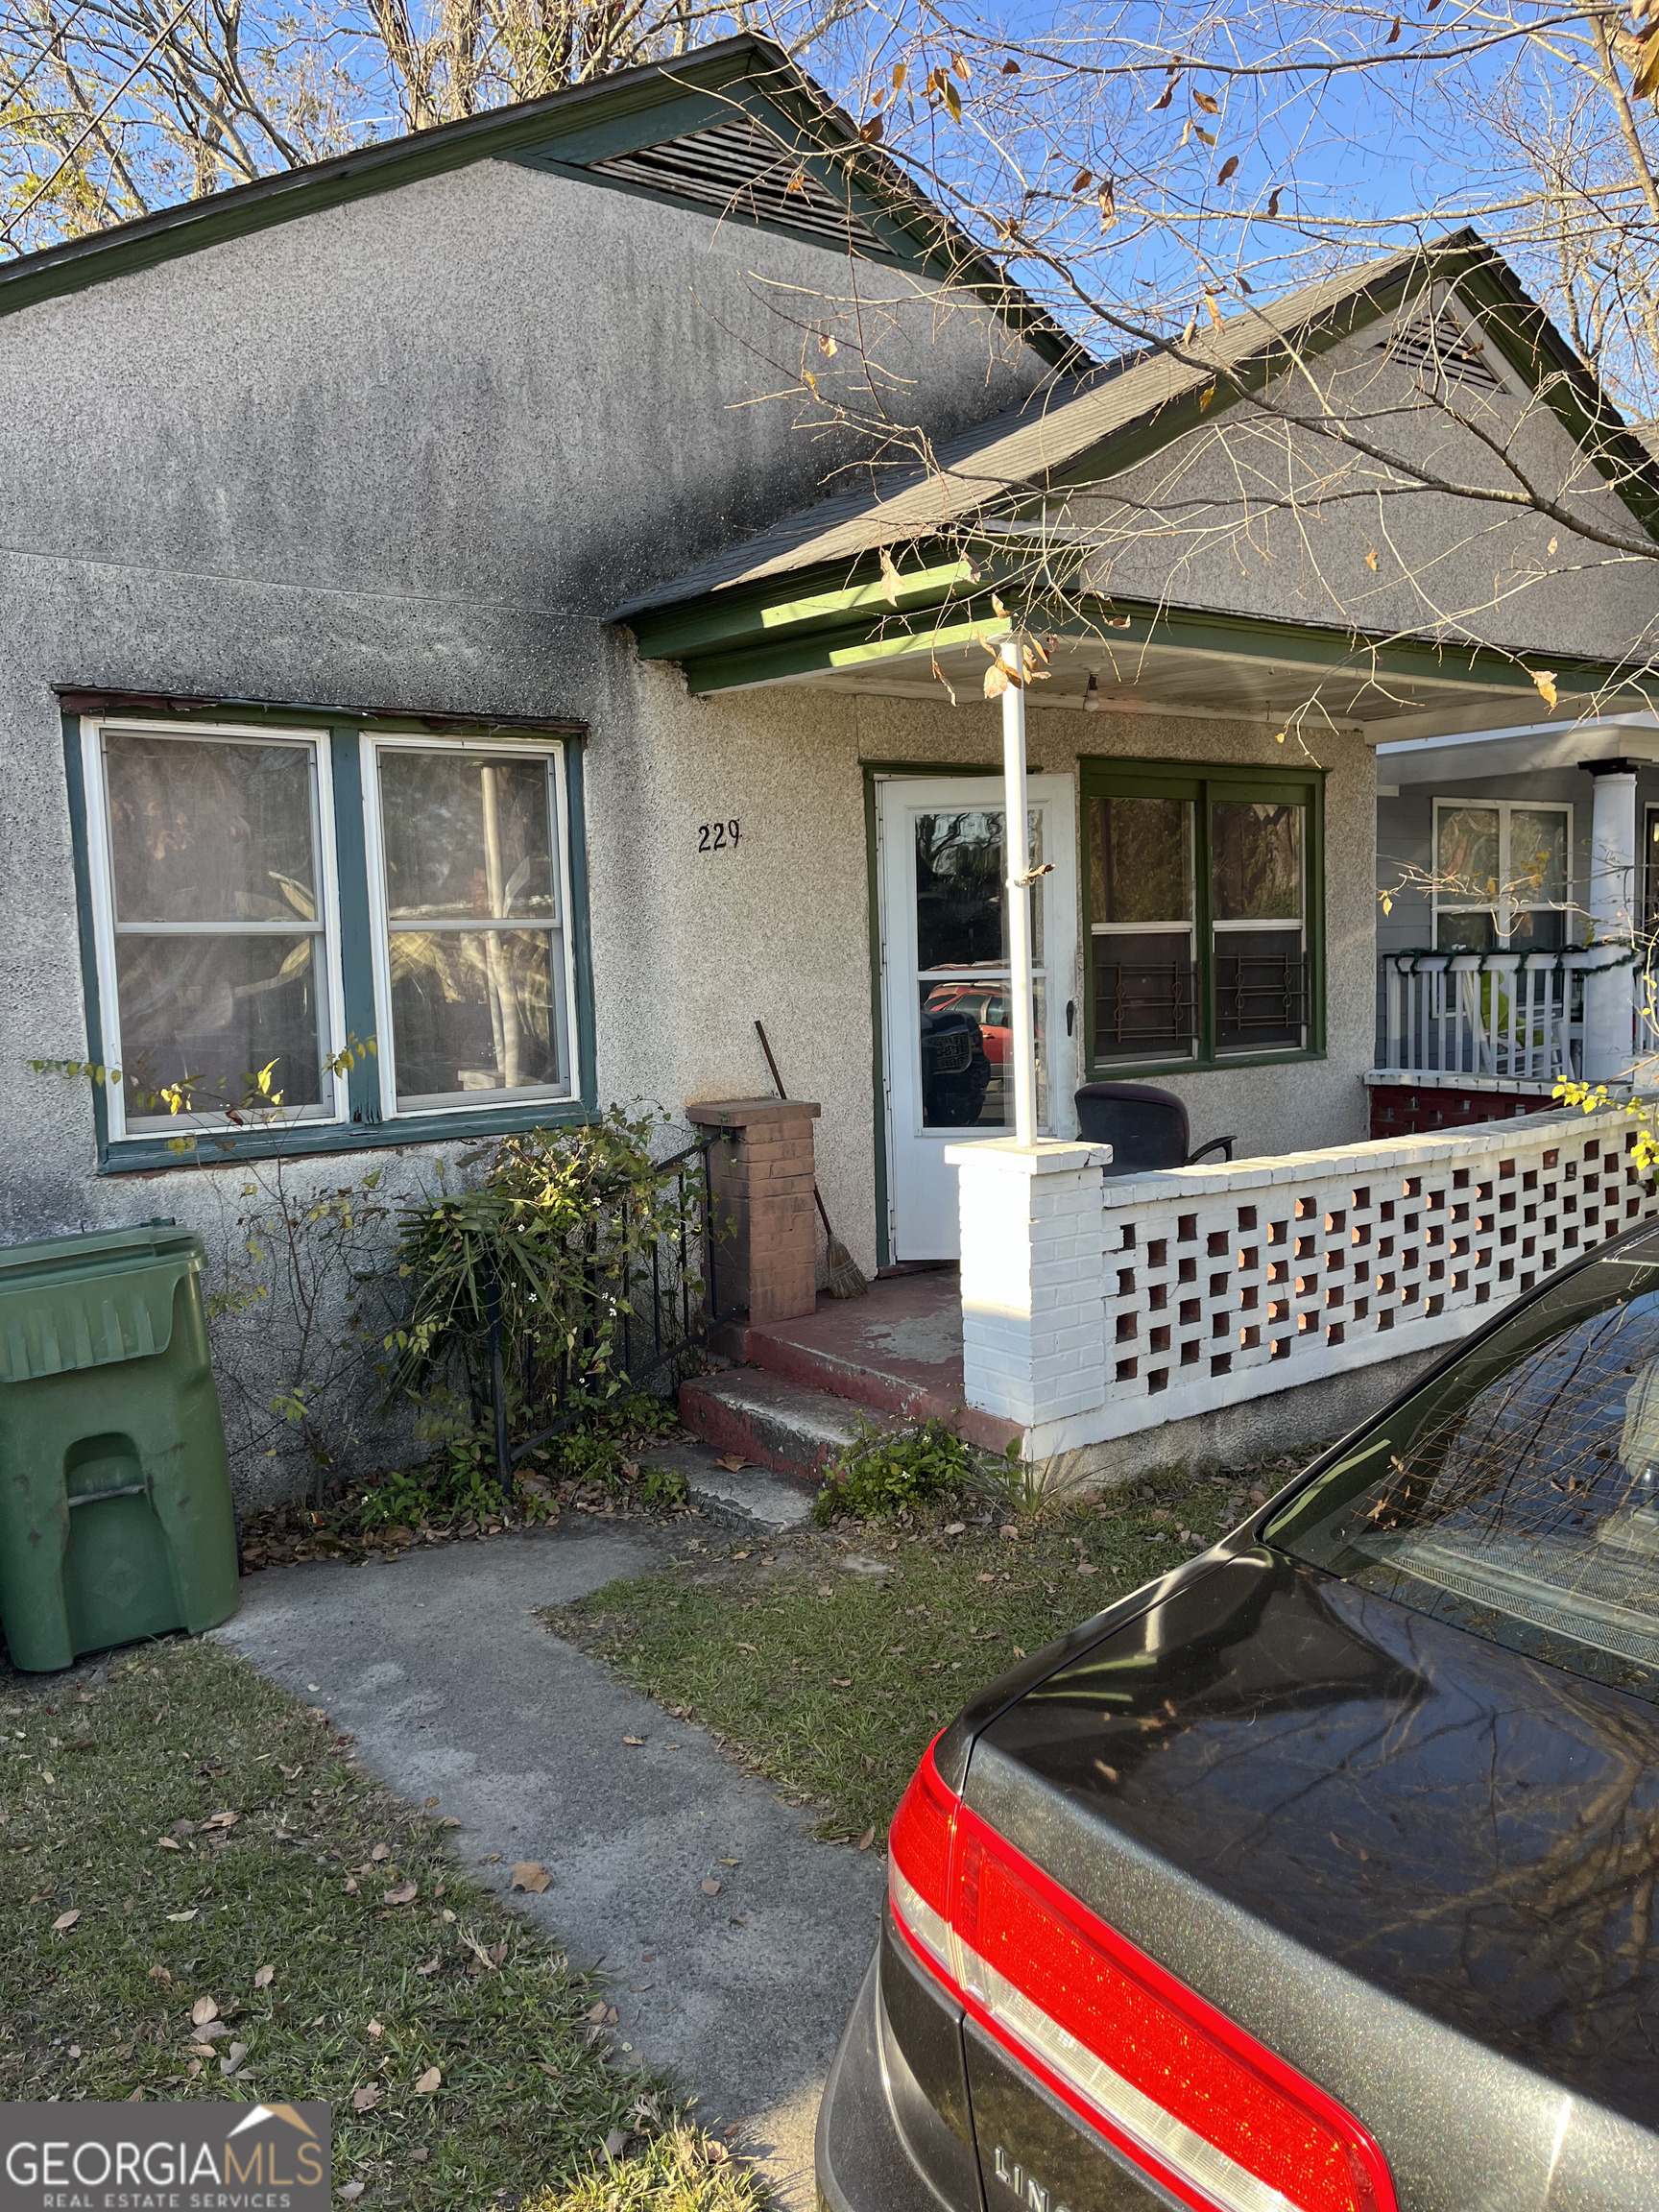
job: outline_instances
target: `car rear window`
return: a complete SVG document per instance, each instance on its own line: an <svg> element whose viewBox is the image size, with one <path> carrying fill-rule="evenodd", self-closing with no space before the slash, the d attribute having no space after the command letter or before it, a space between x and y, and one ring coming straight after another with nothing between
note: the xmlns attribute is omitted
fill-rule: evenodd
<svg viewBox="0 0 1659 2212"><path fill-rule="evenodd" d="M1273 1548L1495 1641L1659 1702L1659 1243L1643 1245L1623 1257L1609 1256L1550 1286L1431 1382L1380 1418L1269 1525L1265 1539Z"/></svg>

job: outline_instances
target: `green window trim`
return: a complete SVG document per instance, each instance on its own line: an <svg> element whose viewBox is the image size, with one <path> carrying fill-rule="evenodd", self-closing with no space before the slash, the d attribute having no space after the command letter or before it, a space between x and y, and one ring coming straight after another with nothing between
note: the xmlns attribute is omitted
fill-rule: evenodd
<svg viewBox="0 0 1659 2212"><path fill-rule="evenodd" d="M98 1173L108 1175L208 1167L246 1160L396 1149L586 1123L598 1112L586 827L583 728L460 719L444 723L442 734L561 746L563 760L565 889L574 1019L573 1085L568 1095L507 1105L383 1116L377 1060L361 1054L347 1074L347 1119L327 1121L288 1120L277 1126L193 1129L188 1150L156 1130L114 1138L105 1085L92 1084ZM215 721L250 729L308 727L319 734L332 797L338 931L336 955L343 991L347 1035L367 1041L378 1032L373 925L364 823L362 747L380 734L439 735L417 719L364 715L346 723L336 709L258 708L221 710ZM105 1040L81 701L61 714L88 1060L105 1065ZM129 726L149 719L177 727L192 718L188 712L121 709L118 719Z"/></svg>
<svg viewBox="0 0 1659 2212"><path fill-rule="evenodd" d="M1084 972L1084 1080L1138 1080L1148 1076L1229 1070L1324 1059L1326 1040L1326 978L1324 907L1324 776L1322 771L1084 757L1079 759L1079 854ZM1194 942L1198 951L1198 1048L1191 1056L1098 1060L1096 1050L1093 826L1092 801L1097 798L1166 798L1191 802L1194 811ZM1211 905L1210 808L1227 801L1297 805L1305 807L1304 927L1309 972L1307 1040L1303 1046L1257 1052L1215 1049L1215 993Z"/></svg>

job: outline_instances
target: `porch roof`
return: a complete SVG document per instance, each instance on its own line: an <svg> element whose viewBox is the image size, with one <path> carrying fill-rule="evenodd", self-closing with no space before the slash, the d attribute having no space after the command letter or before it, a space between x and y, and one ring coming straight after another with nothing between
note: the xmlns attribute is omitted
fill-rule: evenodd
<svg viewBox="0 0 1659 2212"><path fill-rule="evenodd" d="M1092 592L1079 554L1090 533L1055 520L1055 498L1099 487L1147 456L1262 387L1296 355L1315 354L1407 304L1429 285L1455 281L1497 350L1546 401L1647 533L1659 538L1659 468L1503 262L1471 229L1426 248L1396 253L1229 319L1176 349L1148 349L1103 368L1055 379L1022 403L939 445L925 464L902 465L796 514L609 612L634 631L642 657L679 661L696 693L787 682L936 698L979 695L988 640L1008 631L1004 601L1050 645L1049 680L1030 693L1032 705L1080 706L1090 682L1102 708L1262 716L1294 709L1302 723L1377 725L1378 739L1518 724L1540 696L1536 677L1519 652L1456 636L1367 632L1349 624L1276 620L1249 611ZM1543 648L1563 717L1644 709L1648 701L1606 662L1574 661Z"/></svg>

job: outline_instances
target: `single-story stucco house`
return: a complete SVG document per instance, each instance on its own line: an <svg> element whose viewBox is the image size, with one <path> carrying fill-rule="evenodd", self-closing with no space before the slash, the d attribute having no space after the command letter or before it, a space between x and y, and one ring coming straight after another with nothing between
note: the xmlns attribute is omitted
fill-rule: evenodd
<svg viewBox="0 0 1659 2212"><path fill-rule="evenodd" d="M753 1023L763 1019L792 1094L816 1103L816 1173L830 1217L865 1271L956 1260L973 1177L955 1155L1007 1126L1002 748L983 672L1011 624L1042 644L1028 727L1040 1122L1101 1256L1073 1271L1067 1339L1034 1351L1029 1219L1012 1214L962 1274L963 1300L1019 1322L1003 1386L968 1341L968 1398L1060 1452L1432 1342L1511 1275L1494 1251L1415 1305L1410 1270L1337 1311L1302 1283L1277 1297L1193 1276L1180 1241L1256 1234L1241 1189L1358 1188L1378 1046L1377 748L1517 726L1538 711L1543 670L1565 757L1616 760L1620 715L1642 714L1655 569L1604 544L1649 532L1659 506L1650 462L1500 260L1470 234L1352 271L1167 349L1096 363L961 237L774 47L744 36L570 92L377 146L0 265L3 846L0 1094L10 1124L0 1233L12 1240L162 1215L221 1232L251 1159L331 1190L394 1153L410 1162L640 1097L670 1111L767 1090ZM1115 1188L1074 1138L1081 1083L1146 1078L1185 1099L1195 1141L1232 1134L1235 1162ZM160 1088L215 1066L281 1069L279 1127L199 1113L214 1141L181 1162ZM1307 490L1336 421L1379 424L1425 469L1378 524L1377 472L1315 513ZM1586 530L1432 488L1499 467L1458 413L1475 406ZM1166 1258L1122 1264L1122 1208L1173 1208ZM270 1323L227 1319L227 1364L271 1357ZM950 1012L977 1026L966 1070L928 1048ZM1316 363L1324 423L1285 405ZM30 1067L85 1060L111 1072L90 1087Z"/></svg>

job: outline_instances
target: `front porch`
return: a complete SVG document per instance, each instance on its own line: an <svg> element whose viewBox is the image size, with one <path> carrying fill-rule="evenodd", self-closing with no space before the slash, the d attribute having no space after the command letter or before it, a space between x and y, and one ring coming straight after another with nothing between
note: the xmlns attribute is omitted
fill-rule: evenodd
<svg viewBox="0 0 1659 2212"><path fill-rule="evenodd" d="M1659 1214L1659 1188L1634 1162L1637 1129L1613 1108L1595 1115L1541 1112L1458 1133L1383 1141L1156 1174L1114 1177L1100 1146L999 1141L952 1147L962 1213L962 1267L888 1275L856 1301L819 1298L810 1313L728 1328L715 1342L735 1365L681 1386L681 1417L705 1440L767 1467L813 1479L852 1437L856 1421L943 1419L969 1441L998 1452L1015 1443L1045 1483L1121 1479L1176 1459L1196 1467L1227 1459L1247 1432L1252 1449L1296 1450L1338 1433L1503 1306L1562 1264Z"/></svg>

